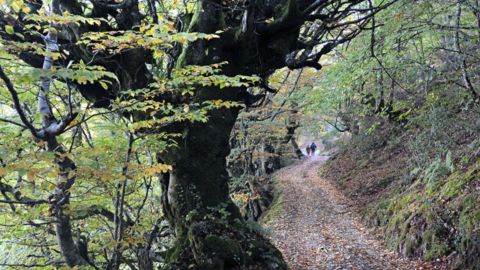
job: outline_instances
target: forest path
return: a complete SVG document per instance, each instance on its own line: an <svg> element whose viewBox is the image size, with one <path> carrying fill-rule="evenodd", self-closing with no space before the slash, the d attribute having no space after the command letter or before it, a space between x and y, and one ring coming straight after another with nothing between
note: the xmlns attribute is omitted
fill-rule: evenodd
<svg viewBox="0 0 480 270"><path fill-rule="evenodd" d="M392 252L386 249L360 222L360 217L351 206L349 201L333 184L318 176L319 167L326 161L327 157L317 156L277 171L274 176L282 191L279 200L280 207L272 211L279 211L270 216L266 226L272 232L270 237L273 242L280 250L292 270L314 269L319 270L334 270L347 269L352 270L383 269L416 269L415 263L397 256Z"/></svg>

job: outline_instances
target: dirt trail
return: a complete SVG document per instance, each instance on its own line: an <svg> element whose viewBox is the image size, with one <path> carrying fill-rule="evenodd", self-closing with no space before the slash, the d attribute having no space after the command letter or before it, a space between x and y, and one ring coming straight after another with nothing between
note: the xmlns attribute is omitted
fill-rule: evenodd
<svg viewBox="0 0 480 270"><path fill-rule="evenodd" d="M272 231L271 238L274 243L281 251L292 270L315 269L337 270L344 269L358 270L377 269L381 270L392 269L415 269L415 263L398 257L392 252L383 247L381 243L361 224L359 215L350 207L351 203L334 185L318 176L318 169L327 158L321 157L314 157L301 163L282 169L275 174L275 178L278 182L282 191L280 202L282 206L280 212L272 216L266 225Z"/></svg>

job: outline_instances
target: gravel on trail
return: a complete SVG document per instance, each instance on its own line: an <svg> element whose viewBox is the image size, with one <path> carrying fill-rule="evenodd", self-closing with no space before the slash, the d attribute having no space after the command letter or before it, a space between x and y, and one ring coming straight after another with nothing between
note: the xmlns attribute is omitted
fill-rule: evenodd
<svg viewBox="0 0 480 270"><path fill-rule="evenodd" d="M376 237L361 223L359 214L355 212L351 202L336 188L334 184L318 176L319 169L328 157L316 156L282 169L274 174L274 178L281 191L281 210L271 217L265 225L271 233L270 237L272 241L280 250L292 270L341 270L361 270L418 269L416 262L400 257L383 246L381 241Z"/></svg>

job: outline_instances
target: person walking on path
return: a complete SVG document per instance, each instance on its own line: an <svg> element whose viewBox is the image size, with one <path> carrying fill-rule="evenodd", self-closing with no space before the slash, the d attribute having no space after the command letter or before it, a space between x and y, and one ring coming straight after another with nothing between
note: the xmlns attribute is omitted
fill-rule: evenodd
<svg viewBox="0 0 480 270"><path fill-rule="evenodd" d="M311 150L311 146L309 145L307 145L306 150L307 156L310 156Z"/></svg>
<svg viewBox="0 0 480 270"><path fill-rule="evenodd" d="M317 147L315 143L313 141L310 146L310 151L312 156L316 155L315 154L316 149Z"/></svg>

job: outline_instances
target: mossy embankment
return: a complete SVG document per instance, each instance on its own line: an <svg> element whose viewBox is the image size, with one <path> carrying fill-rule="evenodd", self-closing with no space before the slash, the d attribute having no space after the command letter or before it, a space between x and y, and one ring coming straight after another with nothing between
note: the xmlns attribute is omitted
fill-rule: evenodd
<svg viewBox="0 0 480 270"><path fill-rule="evenodd" d="M284 210L284 201L283 190L279 183L274 178L272 182L273 189L272 187L273 199L268 209L260 220L261 224L266 225L273 219L280 216Z"/></svg>
<svg viewBox="0 0 480 270"><path fill-rule="evenodd" d="M386 245L406 256L417 257L433 262L441 269L480 269L480 157L476 147L477 141L476 137L468 138L454 148L453 154L449 153L442 158L434 159L427 167L412 169L410 162L412 153L407 146L415 137L416 133L411 131L398 135L398 130L384 130L369 139L370 145L365 139L359 140L354 139L344 145L320 171L321 176L335 182L346 195L353 199L362 214L365 223L378 229L384 237Z"/></svg>

